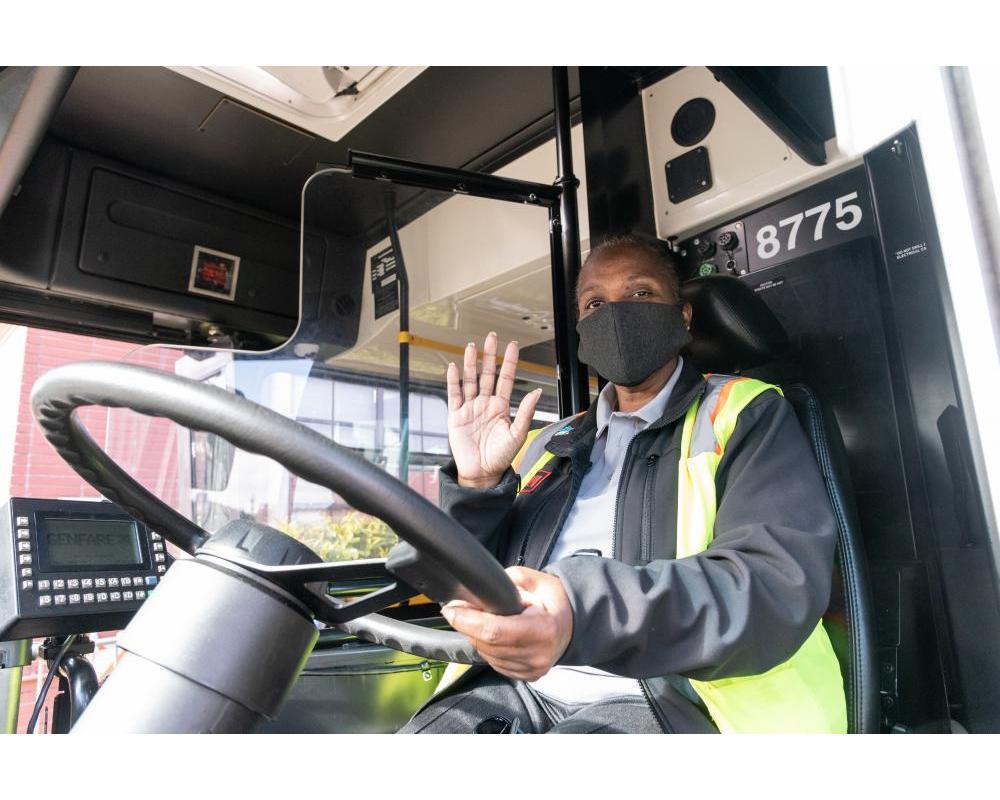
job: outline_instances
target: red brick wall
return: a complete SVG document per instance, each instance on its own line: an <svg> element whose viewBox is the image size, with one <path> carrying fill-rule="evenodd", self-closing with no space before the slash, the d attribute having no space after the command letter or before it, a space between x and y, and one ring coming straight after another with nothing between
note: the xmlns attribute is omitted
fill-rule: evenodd
<svg viewBox="0 0 1000 800"><path fill-rule="evenodd" d="M9 494L14 496L95 498L99 495L61 459L44 438L31 413L30 394L35 380L53 367L82 360L103 360L120 361L137 349L134 344L37 329L29 329L26 340L19 412L14 445L15 453ZM143 435L135 450L144 456L135 463L126 465L140 483L150 488L162 488L162 498L171 504L176 498L176 480L163 480L163 475L176 476L176 448L174 424L162 419L149 419L143 426ZM173 364L180 356L180 352L154 347L128 359L129 363L139 363L173 372ZM85 408L78 412L97 442L104 443L107 431L108 411L98 408ZM126 412L114 411L115 416Z"/></svg>

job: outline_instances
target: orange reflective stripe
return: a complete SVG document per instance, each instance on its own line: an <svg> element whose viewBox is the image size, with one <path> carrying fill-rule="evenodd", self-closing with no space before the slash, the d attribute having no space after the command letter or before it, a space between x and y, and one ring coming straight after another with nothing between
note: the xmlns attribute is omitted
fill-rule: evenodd
<svg viewBox="0 0 1000 800"><path fill-rule="evenodd" d="M710 420L714 428L717 415L722 408L724 407L733 386L738 383L748 380L750 378L740 377L727 382L720 391L715 404L710 414ZM715 453L718 455L722 455L722 446L721 442L717 442Z"/></svg>

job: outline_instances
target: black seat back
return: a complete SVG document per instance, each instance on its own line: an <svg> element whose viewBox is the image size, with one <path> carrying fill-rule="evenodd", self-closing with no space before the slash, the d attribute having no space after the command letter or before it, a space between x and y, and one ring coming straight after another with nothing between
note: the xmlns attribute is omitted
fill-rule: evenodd
<svg viewBox="0 0 1000 800"><path fill-rule="evenodd" d="M807 386L796 384L782 386L783 393L792 406L812 447L838 521L838 537L830 603L823 620L840 663L846 695L849 732L862 733L879 731L879 695L873 609L867 577L866 562L843 441L835 419ZM704 372L735 374L765 364L781 355L789 345L787 334L767 305L743 282L731 276L707 276L690 280L681 285L681 297L693 306L691 333L694 339L683 354Z"/></svg>
<svg viewBox="0 0 1000 800"><path fill-rule="evenodd" d="M822 619L840 663L847 703L849 732L873 733L879 730L879 695L873 607L867 578L866 561L842 437L831 413L825 410L816 395L804 384L782 386L785 397L793 407L816 457L838 522L838 541L829 608Z"/></svg>

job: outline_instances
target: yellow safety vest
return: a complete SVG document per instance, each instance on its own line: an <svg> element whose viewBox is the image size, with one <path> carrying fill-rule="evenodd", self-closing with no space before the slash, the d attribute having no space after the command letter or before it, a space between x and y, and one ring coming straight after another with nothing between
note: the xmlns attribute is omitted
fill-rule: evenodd
<svg viewBox="0 0 1000 800"><path fill-rule="evenodd" d="M690 680L691 685L703 701L721 732L845 733L847 729L846 703L840 666L821 620L800 648L786 661L761 674L708 681ZM753 379L721 375L706 375L707 385L703 400L692 403L684 418L678 476L677 559L705 551L712 542L717 506L715 476L727 443L736 426L738 415L756 396L770 388L782 393L779 387Z"/></svg>
<svg viewBox="0 0 1000 800"><path fill-rule="evenodd" d="M821 620L801 647L787 660L762 674L707 681L690 680L691 685L703 701L716 725L722 733L845 733L847 729L846 704L840 666ZM717 506L715 476L729 438L734 431L739 413L759 394L771 388L782 394L780 387L749 378L708 374L703 399L696 399L688 409L683 423L678 476L676 559L687 557L707 550L713 539ZM545 449L520 479L522 489L555 456ZM531 433L512 464L517 471L533 440L548 427Z"/></svg>

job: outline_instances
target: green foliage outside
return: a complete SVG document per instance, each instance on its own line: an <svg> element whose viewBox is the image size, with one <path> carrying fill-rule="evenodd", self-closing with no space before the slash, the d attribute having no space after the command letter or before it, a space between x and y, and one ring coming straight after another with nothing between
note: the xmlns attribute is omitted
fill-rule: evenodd
<svg viewBox="0 0 1000 800"><path fill-rule="evenodd" d="M286 522L280 529L311 549L324 561L348 561L370 558L385 558L389 550L399 539L386 523L374 517L352 510L339 517L328 516L318 520Z"/></svg>

